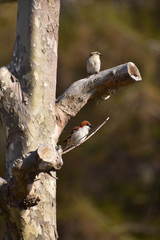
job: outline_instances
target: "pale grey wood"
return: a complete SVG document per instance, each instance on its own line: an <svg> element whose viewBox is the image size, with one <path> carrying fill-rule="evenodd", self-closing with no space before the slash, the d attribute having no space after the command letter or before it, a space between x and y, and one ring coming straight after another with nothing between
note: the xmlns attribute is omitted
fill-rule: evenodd
<svg viewBox="0 0 160 240"><path fill-rule="evenodd" d="M17 239L30 240L42 239L54 240L57 238L56 209L56 171L49 174L43 169L50 164L40 161L42 165L36 165L37 169L34 172L34 158L31 164L26 165L26 170L20 167L21 163L28 159L30 152L35 152L42 145L52 146L55 158L59 152L56 148L57 143L56 126L55 100L56 84L57 60L58 33L59 25L59 18L60 0L35 0L18 0L18 6L17 23L13 57L11 63L6 67L0 68L0 111L6 133L6 175L10 193L12 197L6 204L4 215L7 227L5 238L7 240ZM38 177L39 180L35 181L35 172L39 170ZM30 165L32 171L26 171ZM60 158L57 159L60 161L59 168L62 162ZM58 167L58 160L56 164ZM31 207L27 204L33 205Z"/></svg>
<svg viewBox="0 0 160 240"><path fill-rule="evenodd" d="M136 83L142 80L140 73L138 69L134 63L130 62L123 64L107 70L102 71L97 74L94 74L82 79L75 82L57 99L56 108L57 106L57 114L60 121L60 131L61 133L61 128L65 126L70 118L75 116L80 110L90 99L97 98L105 99L109 95L116 92L119 89L133 83Z"/></svg>

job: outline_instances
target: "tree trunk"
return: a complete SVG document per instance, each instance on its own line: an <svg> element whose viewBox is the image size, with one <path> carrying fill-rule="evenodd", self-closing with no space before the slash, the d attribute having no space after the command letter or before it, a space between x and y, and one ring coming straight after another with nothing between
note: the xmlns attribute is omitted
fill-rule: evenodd
<svg viewBox="0 0 160 240"><path fill-rule="evenodd" d="M8 68L9 72L3 68L3 74L5 75L6 85L9 81L10 86L7 86L8 92L3 98L3 108L2 115L3 121L6 125L6 175L8 180L12 175L12 170L15 159L21 158L25 158L29 152L36 150L40 145L49 144L55 147L57 140L55 130L55 101L56 81L57 57L59 14L60 0L26 0L19 0L18 4L17 25L13 58ZM16 205L24 205L24 194L20 193L15 195L13 200L14 204L10 207L5 216L7 228L5 239L23 239L27 240L36 239L56 239L56 180L54 171L53 177L46 173L41 173L37 176L38 180L31 185L32 179L27 179L27 187L23 191L27 193L30 191L30 196L38 196L40 200L39 204L29 209L24 210Z"/></svg>
<svg viewBox="0 0 160 240"><path fill-rule="evenodd" d="M89 100L95 98L99 98L106 99L105 94L110 95L118 89L141 80L141 76L135 64L130 62L77 81L73 84L55 101L56 87L57 53L60 0L18 0L18 6L17 25L14 51L11 63L6 67L0 68L0 112L6 131L6 180L0 178L0 213L4 216L6 224L6 229L5 240L12 240L16 239L21 240L53 240L57 238L56 213L56 170L59 170L63 164L62 157L63 151L60 146L57 146L58 138L71 117L74 117Z"/></svg>

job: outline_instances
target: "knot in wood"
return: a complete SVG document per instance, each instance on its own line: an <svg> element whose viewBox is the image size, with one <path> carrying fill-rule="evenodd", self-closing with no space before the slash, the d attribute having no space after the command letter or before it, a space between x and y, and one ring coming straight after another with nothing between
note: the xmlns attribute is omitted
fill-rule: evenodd
<svg viewBox="0 0 160 240"><path fill-rule="evenodd" d="M31 207L38 205L38 203L40 200L40 198L34 195L28 195L23 199L24 200L19 203L19 207L22 209L26 209L25 210Z"/></svg>

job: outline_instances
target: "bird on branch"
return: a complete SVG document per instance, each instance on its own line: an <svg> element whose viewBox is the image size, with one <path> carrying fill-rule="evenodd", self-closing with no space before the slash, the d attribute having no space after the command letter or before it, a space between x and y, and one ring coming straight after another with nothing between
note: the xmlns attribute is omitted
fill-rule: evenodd
<svg viewBox="0 0 160 240"><path fill-rule="evenodd" d="M92 126L88 121L84 121L82 122L81 122L80 126L78 126L74 127L72 131L71 132L71 133L64 142L66 142L66 147L62 150L64 151L69 148L73 146L79 145L80 143L84 141L89 133L89 132L92 127Z"/></svg>
<svg viewBox="0 0 160 240"><path fill-rule="evenodd" d="M88 74L96 74L100 71L101 63L100 56L101 58L102 54L98 52L91 52L87 60L87 70Z"/></svg>

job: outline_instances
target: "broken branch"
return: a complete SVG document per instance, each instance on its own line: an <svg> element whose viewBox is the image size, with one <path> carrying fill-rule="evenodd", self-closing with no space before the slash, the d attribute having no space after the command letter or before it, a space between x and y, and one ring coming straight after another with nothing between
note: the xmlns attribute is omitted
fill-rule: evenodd
<svg viewBox="0 0 160 240"><path fill-rule="evenodd" d="M142 80L140 73L138 69L134 63L128 61L128 63L120 65L110 69L102 71L97 74L94 74L88 77L75 82L59 97L56 104L57 110L57 119L60 119L59 134L61 133L62 128L64 128L70 118L75 116L80 110L90 99L97 98L101 98L112 93L125 86L128 86L129 84L138 82Z"/></svg>

